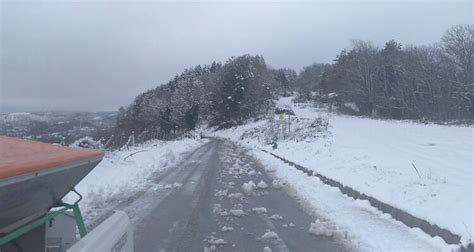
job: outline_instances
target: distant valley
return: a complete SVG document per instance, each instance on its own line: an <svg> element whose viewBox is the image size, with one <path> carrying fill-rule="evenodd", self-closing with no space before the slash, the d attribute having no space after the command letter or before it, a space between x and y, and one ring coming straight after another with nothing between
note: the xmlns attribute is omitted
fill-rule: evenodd
<svg viewBox="0 0 474 252"><path fill-rule="evenodd" d="M46 111L44 112L24 112L18 113L0 114L0 135L4 135L29 139L52 143L58 143L67 145L85 136L91 136L95 139L105 138L109 136L115 125L117 112L81 112L59 111Z"/></svg>

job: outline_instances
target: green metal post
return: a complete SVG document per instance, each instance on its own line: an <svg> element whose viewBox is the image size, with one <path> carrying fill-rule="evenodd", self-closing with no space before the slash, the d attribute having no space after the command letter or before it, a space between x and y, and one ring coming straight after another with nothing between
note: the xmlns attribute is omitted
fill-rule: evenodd
<svg viewBox="0 0 474 252"><path fill-rule="evenodd" d="M78 204L73 204L72 207L76 223L77 226L79 231L80 237L82 238L86 236L87 232L80 210Z"/></svg>
<svg viewBox="0 0 474 252"><path fill-rule="evenodd" d="M50 212L44 216L37 219L20 227L0 238L0 246L1 246L44 224L60 214L63 214L66 210L71 209L73 210L74 216L79 232L81 238L86 236L87 232L81 212L78 203L83 197L73 188L71 191L75 192L80 198L73 204L68 204L61 202L62 208L58 210Z"/></svg>
<svg viewBox="0 0 474 252"><path fill-rule="evenodd" d="M86 237L87 231L78 204L69 205L65 203L65 207L55 211L50 212L46 215L20 227L0 238L0 246L1 246L19 237L40 226L46 223L50 220L63 213L69 209L72 209L74 214L75 219L79 232L81 238Z"/></svg>
<svg viewBox="0 0 474 252"><path fill-rule="evenodd" d="M75 193L79 196L79 198L75 203L71 204L64 203L62 204L72 209L73 209L74 216L79 233L81 238L85 237L87 235L87 231L85 227L84 221L78 204L82 199L82 195L74 188L72 188L71 191Z"/></svg>
<svg viewBox="0 0 474 252"><path fill-rule="evenodd" d="M24 225L17 229L0 238L0 246L1 246L7 243L40 226L44 224L55 217L69 209L67 206L56 211L49 212L48 214L34 221Z"/></svg>

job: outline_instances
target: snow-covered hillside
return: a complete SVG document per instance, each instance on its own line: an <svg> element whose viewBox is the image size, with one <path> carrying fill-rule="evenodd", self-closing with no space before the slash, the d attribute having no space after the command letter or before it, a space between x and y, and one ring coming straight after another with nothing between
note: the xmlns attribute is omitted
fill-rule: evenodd
<svg viewBox="0 0 474 252"><path fill-rule="evenodd" d="M278 141L278 148L274 150L262 140L263 134L255 128L264 128L267 122L261 121L218 132L214 135L241 141L252 147L263 148L340 182L357 190L403 210L462 236L462 242L466 244L473 241L474 228L473 205L474 198L473 155L474 131L473 127L427 125L404 121L380 120L334 114L329 114L323 109L316 109L307 105L298 105L291 102L291 98L284 98L279 101L279 106L290 106L297 116L292 119L292 128L298 128L297 118L312 120L319 117L329 118L329 133L317 138L296 141L292 138Z"/></svg>
<svg viewBox="0 0 474 252"><path fill-rule="evenodd" d="M22 124L26 124L32 121L38 121L42 122L47 121L50 119L46 116L42 116L26 112L17 112L19 113L1 114L0 115L0 121L4 123L11 123Z"/></svg>
<svg viewBox="0 0 474 252"><path fill-rule="evenodd" d="M81 210L89 223L106 211L113 209L116 204L131 196L135 193L148 187L150 183L148 183L154 173L161 171L178 163L184 155L183 154L193 150L208 141L201 139L195 139L185 138L180 140L166 141L153 140L143 144L131 147L125 150L115 151L107 153L101 163L90 172L76 187L77 191L85 197L80 203ZM74 193L70 193L63 198L67 202L73 202L77 197Z"/></svg>
<svg viewBox="0 0 474 252"><path fill-rule="evenodd" d="M115 126L116 120L116 112L79 112L57 111L45 111L43 112L35 112L29 113L25 112L5 114L0 114L0 135L10 136L35 140L50 143L54 143L69 144L80 138L87 136L108 137L108 132Z"/></svg>

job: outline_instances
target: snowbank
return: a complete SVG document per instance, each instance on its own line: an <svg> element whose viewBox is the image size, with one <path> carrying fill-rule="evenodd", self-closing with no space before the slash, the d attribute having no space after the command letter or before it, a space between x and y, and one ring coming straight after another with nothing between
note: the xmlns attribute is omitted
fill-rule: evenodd
<svg viewBox="0 0 474 252"><path fill-rule="evenodd" d="M356 250L361 251L437 251L451 251L456 246L449 246L440 238L432 238L418 229L411 229L399 222L393 220L389 215L381 213L369 205L367 201L354 200L340 193L339 190L325 184L315 177L309 177L304 173L297 170L268 154L254 149L252 153L261 161L264 166L273 166L275 169L272 175L278 178L290 186L295 193L297 198L304 201L315 211L317 216L323 216L329 220L322 223L317 221L310 223L310 229L307 231L315 235L334 235L338 233L342 234L357 246ZM291 223L289 224L283 224L283 227L294 227L295 225Z"/></svg>
<svg viewBox="0 0 474 252"><path fill-rule="evenodd" d="M265 145L258 136L246 137L253 128L263 127L267 122L260 121L218 132L214 135L244 142L249 146L262 148L315 171L364 193L403 210L462 236L463 245L473 241L474 227L474 191L473 162L474 128L468 127L422 124L404 121L381 120L332 114L328 114L325 110L313 108L309 106L292 104L291 98L284 98L279 101L280 106L291 106L297 117L312 120L316 118L329 118L329 133L318 138L279 140L277 149L273 149L271 145ZM299 120L292 120L293 125Z"/></svg>
<svg viewBox="0 0 474 252"><path fill-rule="evenodd" d="M329 222L322 221L318 219L314 222L310 223L310 227L308 231L310 233L317 236L325 236L332 237L335 231L335 227Z"/></svg>
<svg viewBox="0 0 474 252"><path fill-rule="evenodd" d="M92 137L88 136L87 136L77 140L70 145L70 147L78 148L97 149L103 149L103 147L101 143L97 141L95 141Z"/></svg>
<svg viewBox="0 0 474 252"><path fill-rule="evenodd" d="M80 203L81 210L85 213L86 221L90 221L94 218L96 214L94 209L105 204L112 204L116 202L122 201L127 197L149 185L148 180L154 172L160 171L173 165L180 161L182 154L190 151L205 143L208 140L184 139L173 141L161 141L155 140L124 150L108 152L101 163L90 172L75 188L85 197ZM65 202L72 202L77 198L72 192L64 197Z"/></svg>

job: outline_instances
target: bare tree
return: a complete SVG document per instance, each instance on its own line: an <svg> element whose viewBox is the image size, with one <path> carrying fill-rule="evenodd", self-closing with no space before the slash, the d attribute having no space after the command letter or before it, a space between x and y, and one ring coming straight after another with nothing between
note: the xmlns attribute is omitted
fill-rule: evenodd
<svg viewBox="0 0 474 252"><path fill-rule="evenodd" d="M474 71L473 63L474 53L474 25L456 25L447 30L442 39L446 52L449 56L452 61L458 66L461 71L461 78L460 78L463 83L469 84L473 83Z"/></svg>

